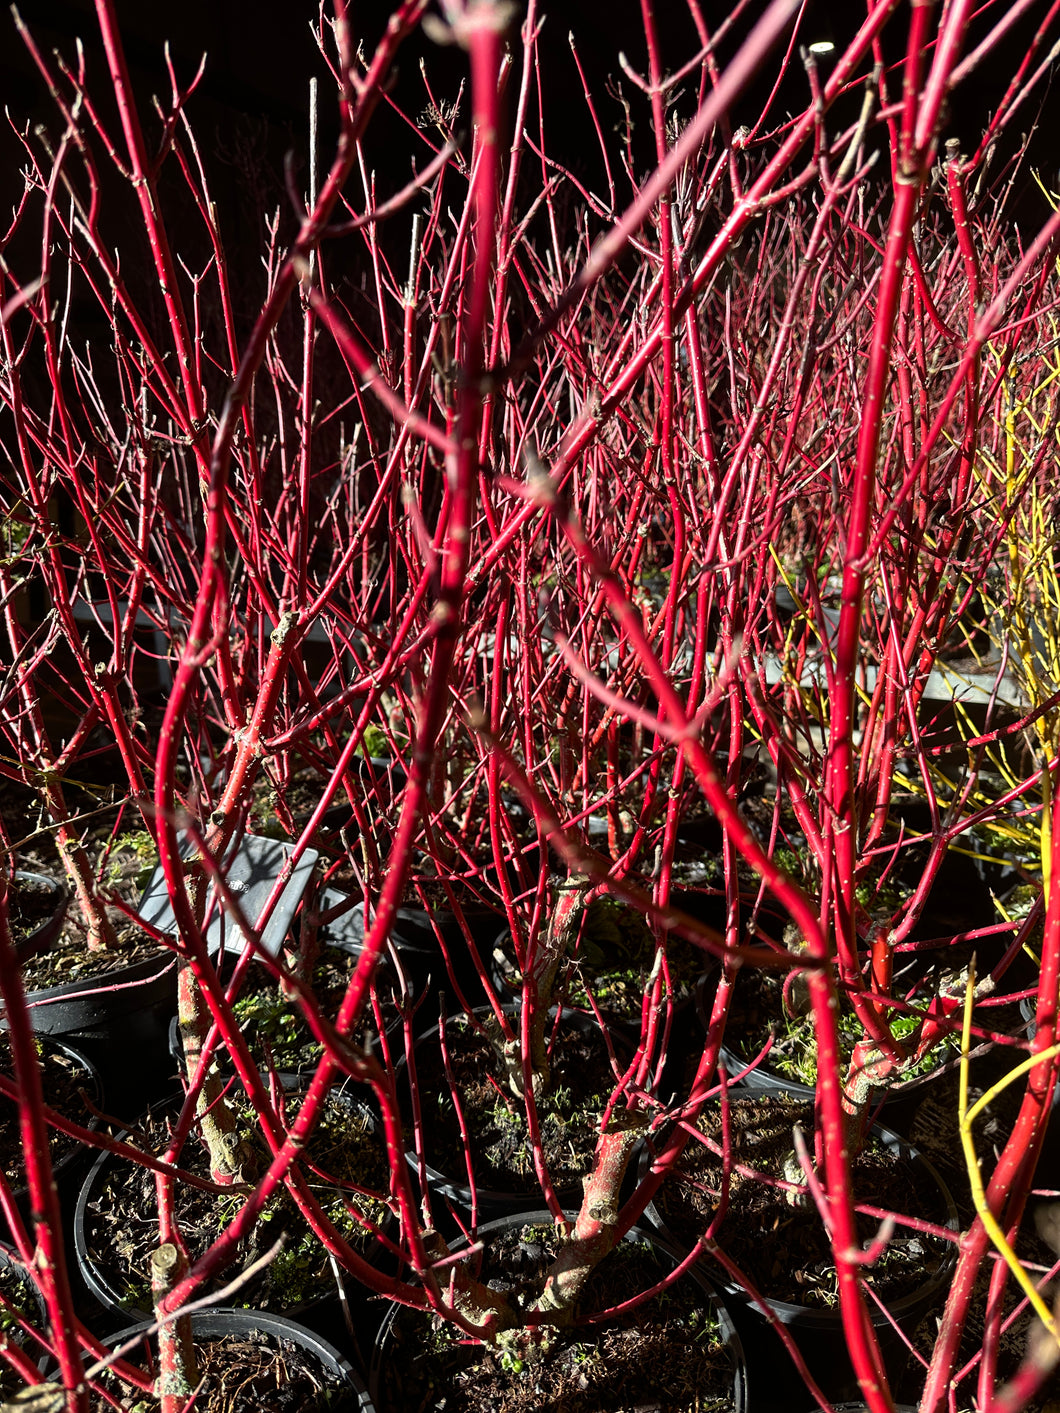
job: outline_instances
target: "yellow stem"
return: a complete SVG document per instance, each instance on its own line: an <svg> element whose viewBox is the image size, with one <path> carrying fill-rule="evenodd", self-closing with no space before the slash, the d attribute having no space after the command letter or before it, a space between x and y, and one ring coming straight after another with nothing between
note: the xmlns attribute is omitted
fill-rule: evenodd
<svg viewBox="0 0 1060 1413"><path fill-rule="evenodd" d="M971 1026L975 986L974 961L969 968L963 1017L959 1099L959 1129L975 1208L991 1241L1002 1257L1047 1331L1060 1347L1060 1334L1052 1313L1042 1298L1008 1242L987 1202L971 1126L974 1119L990 1101L1007 1086L1035 1065L1060 1053L1060 1045L1052 1047L1022 1062L992 1088L969 1110L968 1097Z"/></svg>

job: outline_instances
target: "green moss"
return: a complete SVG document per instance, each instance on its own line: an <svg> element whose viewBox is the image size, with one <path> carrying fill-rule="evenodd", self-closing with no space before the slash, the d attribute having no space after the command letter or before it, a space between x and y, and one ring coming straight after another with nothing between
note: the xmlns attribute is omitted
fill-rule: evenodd
<svg viewBox="0 0 1060 1413"><path fill-rule="evenodd" d="M599 1006L621 1016L639 1016L646 988L656 962L656 944L654 935L641 913L616 900L602 897L590 905L567 980L566 1001L580 1009L589 1009L589 993ZM673 934L665 943L668 970L672 989L678 997L690 995L704 967L701 951Z"/></svg>
<svg viewBox="0 0 1060 1413"><path fill-rule="evenodd" d="M391 754L390 741L386 734L380 727L370 724L365 728L362 738L360 749L361 754L367 757L384 758Z"/></svg>
<svg viewBox="0 0 1060 1413"><path fill-rule="evenodd" d="M158 855L155 841L149 832L145 829L121 835L107 859L102 881L108 887L116 887L131 877L136 888L143 889L147 884L158 862Z"/></svg>
<svg viewBox="0 0 1060 1413"><path fill-rule="evenodd" d="M299 1073L315 1067L323 1052L305 1020L301 1009L262 968L254 968L233 1007L235 1016L256 1060L262 1065L270 1064L280 1073ZM349 978L356 964L356 955L339 948L326 947L321 950L313 972L312 982L317 1001L325 1015L334 1016L344 995Z"/></svg>
<svg viewBox="0 0 1060 1413"><path fill-rule="evenodd" d="M16 1314L32 1326L38 1321L39 1308L30 1276L17 1266L5 1264L0 1266L0 1287L5 1303L0 1309L0 1335L12 1338L15 1343L22 1344L24 1339Z"/></svg>
<svg viewBox="0 0 1060 1413"><path fill-rule="evenodd" d="M816 1028L812 1012L804 1016L791 1017L781 1010L774 1043L765 1061L766 1067L785 1078L813 1088L817 1083L817 1067ZM903 1067L898 1078L902 1081L927 1074L960 1048L959 1036L955 1033L942 1038L921 1060ZM864 1033L853 1011L841 1005L838 1020L840 1049L844 1064L848 1063L856 1045L864 1038ZM922 1019L922 1015L891 1011L888 1021L889 1028L896 1041L903 1044L913 1036ZM747 1059L754 1058L744 1049Z"/></svg>

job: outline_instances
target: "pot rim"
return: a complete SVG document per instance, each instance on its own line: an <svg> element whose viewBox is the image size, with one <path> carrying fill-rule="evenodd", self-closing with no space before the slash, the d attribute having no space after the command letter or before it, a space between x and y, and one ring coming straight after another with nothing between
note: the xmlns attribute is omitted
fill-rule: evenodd
<svg viewBox="0 0 1060 1413"><path fill-rule="evenodd" d="M493 1212L520 1213L536 1210L543 1196L539 1185L524 1193L488 1188L475 1184L476 1210ZM472 1188L436 1168L426 1160L422 1169L432 1190L468 1210L472 1208ZM554 1018L557 1013L566 1021L572 1021L584 1029L595 1025L595 1019L587 1013L570 1008L549 1007L549 1016ZM580 1180L553 1189L561 1204L579 1198ZM406 1146L405 1157L409 1168L418 1176L421 1167L412 1141ZM437 1037L437 1026L420 1033L413 1041L413 1049ZM407 1059L402 1055L395 1064L395 1078L398 1082L407 1072ZM518 1001L503 1003L502 1009L506 1015L517 1015L522 1008ZM470 1015L477 1017L493 1015L492 1006L474 1007ZM469 1019L467 1013L459 1010L447 1018L447 1022Z"/></svg>
<svg viewBox="0 0 1060 1413"><path fill-rule="evenodd" d="M712 1306L724 1344L730 1352L733 1366L733 1413L745 1413L748 1408L748 1366L743 1344L726 1302L726 1292L705 1272L694 1264L682 1274L691 1278L704 1292ZM474 1230L475 1244L492 1234L526 1224L553 1225L556 1220L550 1210L538 1208L508 1214L477 1225ZM381 1407L377 1399L384 1343L395 1320L404 1307L398 1302L390 1302L374 1341L369 1372L369 1390L376 1406ZM682 1253L673 1243L652 1228L634 1226L622 1236L621 1241L645 1241L656 1247L677 1264L683 1259ZM473 1245L468 1237L462 1237L451 1246L454 1255ZM564 1208L564 1218L573 1224L577 1216L576 1211Z"/></svg>
<svg viewBox="0 0 1060 1413"><path fill-rule="evenodd" d="M96 1300L110 1311L141 1322L149 1319L149 1312L141 1307L126 1304L97 1265L86 1239L86 1222L89 1201L94 1197L94 1189L107 1165L123 1161L122 1156L103 1148L94 1160L79 1188L73 1219L73 1244L80 1275ZM119 1131L116 1136L118 1141L127 1141L135 1134L140 1121L155 1112L181 1104L185 1096L183 1089L174 1089L146 1109L131 1128ZM310 1075L278 1076L291 1082L282 1085L287 1093L308 1087ZM231 1307L242 1309L251 1314L291 1323L291 1315L281 1315L251 1307ZM320 1299L311 1299L291 1307L291 1313L298 1314L313 1307ZM372 1112L371 1104L358 1096L353 1101L368 1112ZM392 1212L384 1219L384 1229L388 1229L394 1220ZM334 1086L336 1092L341 1091L341 1081Z"/></svg>
<svg viewBox="0 0 1060 1413"><path fill-rule="evenodd" d="M811 1101L816 1095L816 1086L810 1086L796 1080L788 1079L768 1066L768 1055L758 1064L746 1061L723 1042L719 1049L719 1061L724 1063L727 1074L737 1076L729 1080L730 1089L750 1090L766 1093L786 1093ZM877 1108L906 1099L911 1093L932 1082L939 1074L952 1067L955 1059L952 1055L927 1072L892 1085L872 1086L871 1107ZM708 968L697 983L694 995L694 1004L697 1020L706 1031L705 991L715 968Z"/></svg>
<svg viewBox="0 0 1060 1413"><path fill-rule="evenodd" d="M176 953L160 945L158 954L99 975L81 978L51 987L26 991L27 1006L31 1015L51 1005L76 998L86 998L96 994L109 994L136 987L142 982L160 980L171 968L175 971L179 959ZM0 1024L4 1023L0 1013Z"/></svg>
<svg viewBox="0 0 1060 1413"><path fill-rule="evenodd" d="M950 1280L957 1258L957 1243L949 1243L937 1269L931 1277L908 1294L888 1304L886 1312L873 1302L866 1302L872 1325L884 1328L914 1309ZM897 1151L922 1167L942 1194L946 1208L946 1228L955 1232L960 1231L960 1217L953 1197L938 1171L924 1153L909 1141L881 1124L874 1124L870 1131L891 1151ZM810 1328L830 1329L841 1325L842 1317L838 1309L829 1309L768 1298L763 1292L764 1303L783 1324L800 1324ZM680 1251L680 1247L652 1200L645 1209L644 1215L654 1228ZM726 1280L721 1286L723 1293L763 1316L760 1306L740 1287ZM638 1181L642 1180L650 1157L646 1139L641 1141L639 1154L635 1155ZM762 1090L757 1097L768 1098L768 1093Z"/></svg>
<svg viewBox="0 0 1060 1413"><path fill-rule="evenodd" d="M226 1334L263 1330L276 1339L289 1340L314 1356L356 1394L360 1413L374 1413L374 1406L363 1380L346 1357L330 1342L309 1328L284 1316L238 1307L219 1307L191 1313L193 1337L207 1339L220 1337ZM140 1344L154 1329L154 1320L147 1320L125 1327L107 1338L104 1342L111 1350L139 1336Z"/></svg>
<svg viewBox="0 0 1060 1413"><path fill-rule="evenodd" d="M88 1056L74 1045L70 1044L63 1035L35 1034L35 1038L47 1044L78 1064L82 1070L93 1091L93 1105L98 1110L103 1096L103 1089L101 1077L97 1067ZM57 1181L70 1171L84 1155L84 1148L78 1144L52 1164L53 1178ZM86 1129L93 1131L99 1128L101 1121L99 1113L90 1112L82 1125ZM28 1187L24 1184L13 1189L12 1194L17 1203L24 1203L28 1195Z"/></svg>
<svg viewBox="0 0 1060 1413"><path fill-rule="evenodd" d="M37 1308L40 1327L38 1332L43 1337L47 1329L47 1305L33 1276L26 1264L21 1260L16 1250L5 1241L0 1240L0 1267L15 1271L30 1291ZM54 1358L46 1348L43 1347L37 1360L37 1368L43 1374L47 1372ZM12 1340L17 1338L12 1334Z"/></svg>
<svg viewBox="0 0 1060 1413"><path fill-rule="evenodd" d="M52 897L52 913L35 928L16 943L16 954L20 962L24 962L51 945L60 932L70 900L70 891L59 878L32 870L15 869L11 880L17 884L21 880L30 880L37 884L44 884Z"/></svg>

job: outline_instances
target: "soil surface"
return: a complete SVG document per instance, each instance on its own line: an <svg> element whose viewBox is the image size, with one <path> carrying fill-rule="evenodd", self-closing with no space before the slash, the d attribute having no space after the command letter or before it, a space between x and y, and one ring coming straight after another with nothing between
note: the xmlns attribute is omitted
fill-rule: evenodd
<svg viewBox="0 0 1060 1413"><path fill-rule="evenodd" d="M160 967L173 956L132 924L118 930L119 948L88 948L79 932L67 927L54 945L30 958L23 967L23 978L27 992L40 991L93 977L105 977L135 964L158 957Z"/></svg>
<svg viewBox="0 0 1060 1413"><path fill-rule="evenodd" d="M577 1324L567 1329L522 1330L493 1346L465 1342L459 1331L422 1312L403 1309L396 1315L391 1343L380 1368L379 1413L404 1413L408 1410L459 1410L463 1413L539 1413L540 1409L575 1413L722 1413L733 1408L733 1356L721 1339L706 1293L687 1275L646 1304L600 1324ZM542 1287L545 1272L560 1243L554 1226L518 1225L488 1242L479 1276L495 1289L505 1291L512 1300L529 1303ZM645 1242L622 1242L592 1275L576 1313L576 1321L624 1302L659 1282L673 1265Z"/></svg>
<svg viewBox="0 0 1060 1413"><path fill-rule="evenodd" d="M31 934L52 916L61 900L62 895L57 896L54 889L41 879L23 874L12 879L9 884L8 907L8 920L12 939L17 945Z"/></svg>
<svg viewBox="0 0 1060 1413"><path fill-rule="evenodd" d="M292 1342L276 1338L262 1331L195 1342L198 1371L203 1383L194 1400L195 1413L356 1413L360 1406L355 1390L343 1384L311 1355ZM158 1408L158 1402L140 1392L124 1390L134 1413ZM99 1399L93 1401L100 1410L113 1407ZM131 1362L137 1362L135 1352L125 1357ZM117 1381L109 1381L107 1386L114 1388Z"/></svg>
<svg viewBox="0 0 1060 1413"><path fill-rule="evenodd" d="M89 1101L97 1098L95 1081L82 1063L64 1053L45 1037L38 1037L36 1042L45 1104L64 1116L87 1128L94 1115ZM0 1094L0 1168L16 1190L25 1187L25 1166L19 1119L18 1104ZM50 1133L50 1150L53 1169L80 1149L77 1140L53 1129ZM0 1032L0 1073L12 1077L13 1069L7 1032Z"/></svg>
<svg viewBox="0 0 1060 1413"><path fill-rule="evenodd" d="M36 991L87 978L108 976L119 969L157 957L160 961L169 954L131 922L118 907L106 906L107 915L115 930L119 945L115 948L88 948L85 941L86 926L80 914L76 898L71 898L58 939L51 946L26 960L22 969L26 991ZM144 830L132 830L111 841L108 831L112 826L108 810L106 822L97 821L85 846L100 876L100 891L103 897L114 896L132 908L137 905L157 858L152 839ZM42 846L21 858L19 866L63 880L62 868L49 849Z"/></svg>
<svg viewBox="0 0 1060 1413"><path fill-rule="evenodd" d="M303 1165L307 1178L332 1221L355 1248L371 1252L375 1240L346 1210L348 1200L368 1219L379 1224L388 1214L382 1195L390 1190L384 1143L369 1112L358 1100L337 1091L328 1100L325 1114L309 1145ZM101 1275L129 1309L149 1309L149 1258L159 1241L155 1177L152 1171L119 1160L109 1165L88 1206L85 1222L86 1247ZM286 1313L333 1291L335 1280L329 1258L285 1190L266 1207L262 1218L239 1246L236 1261L242 1269L263 1254L282 1236L286 1239L283 1250L228 1303ZM244 1195L220 1196L179 1182L174 1185L174 1209L191 1260L202 1254L243 1206ZM168 1130L177 1110L163 1106L152 1111L140 1124L134 1138L159 1155L166 1150ZM194 1134L182 1152L179 1165L198 1176L209 1176L207 1149ZM246 1102L232 1101L242 1132L258 1133ZM297 1099L289 1098L286 1118L291 1123L297 1111ZM213 1289L232 1278L231 1268L217 1276ZM377 1196L357 1192L362 1187Z"/></svg>
<svg viewBox="0 0 1060 1413"><path fill-rule="evenodd" d="M460 1016L450 1021L445 1032L452 1083L434 1036L416 1046L416 1068L427 1160L455 1184L467 1186L465 1147L452 1097L456 1092L468 1131L476 1184L483 1189L521 1194L538 1191L523 1101L514 1097L504 1084L491 1042ZM543 1149L550 1176L556 1190L580 1190L580 1180L592 1167L601 1114L615 1083L604 1042L596 1026L569 1016L553 1031L550 1045L551 1083L547 1094L536 1102Z"/></svg>
<svg viewBox="0 0 1060 1413"><path fill-rule="evenodd" d="M790 993L795 1005L786 1008L783 993L784 975L762 969L744 968L736 982L724 1040L736 1056L750 1064L772 1037L772 1044L761 1068L785 1079L813 1087L816 1083L816 1036L812 1013L790 1015L790 1009L799 1010L806 995L797 978ZM960 1051L958 1032L936 1045L919 1063L902 1070L899 1078L902 1082L925 1075ZM862 1030L851 1008L842 1004L839 1011L839 1038L844 1057L848 1059L856 1043L862 1038ZM913 1017L895 1014L891 1024L899 1040L911 1032L917 1023Z"/></svg>
<svg viewBox="0 0 1060 1413"><path fill-rule="evenodd" d="M296 837L301 831L300 821L307 820L321 800L326 781L311 771L305 769L297 771L292 778L284 782L273 780L267 771L262 771L255 781L248 820L248 829L255 834L282 839ZM341 784L332 796L332 807L348 805L348 798Z"/></svg>
<svg viewBox="0 0 1060 1413"><path fill-rule="evenodd" d="M730 1102L732 1158L728 1208L716 1234L720 1246L763 1294L774 1300L823 1308L837 1308L836 1277L828 1238L812 1199L794 1198L750 1173L791 1180L794 1124L800 1124L812 1151L814 1106L786 1095L753 1096ZM948 1216L945 1199L927 1168L890 1155L879 1141L871 1138L852 1164L857 1202L945 1226ZM692 1138L675 1170L656 1196L655 1207L678 1245L688 1247L705 1232L716 1214L723 1176L721 1158L711 1148ZM911 1294L937 1274L950 1253L953 1244L898 1224L883 1256L864 1270L864 1278L888 1306ZM718 1147L721 1139L720 1110L714 1105L699 1118L696 1128ZM858 1213L856 1228L865 1246L879 1233L880 1217Z"/></svg>
<svg viewBox="0 0 1060 1413"><path fill-rule="evenodd" d="M40 1302L36 1293L36 1287L28 1273L20 1266L3 1262L0 1266L0 1293L5 1304L0 1310L0 1340L21 1346L35 1363L40 1349L17 1323L16 1313L33 1328L44 1329ZM0 1399L10 1398L24 1387L23 1382L5 1361L0 1360Z"/></svg>
<svg viewBox="0 0 1060 1413"><path fill-rule="evenodd" d="M655 937L640 912L605 897L590 903L575 951L558 973L552 999L558 1003L589 1011L590 995L604 1014L639 1024L645 995L656 959ZM707 962L705 952L675 934L668 938L665 952L672 1004L688 1003ZM513 993L522 985L509 938L493 954L505 985Z"/></svg>
<svg viewBox="0 0 1060 1413"><path fill-rule="evenodd" d="M284 993L282 986L262 966L254 964L250 968L234 1006L234 1012L256 1061L264 1068L272 1068L281 1073L297 1073L315 1068L324 1049L316 1042L298 1004ZM323 1015L334 1021L345 994L350 977L357 964L358 954L340 948L326 947L321 949L312 977L313 992ZM351 1036L354 1045L378 1044L376 1025L370 1009L366 1008L366 1015ZM375 987L383 1004L397 983L385 957L375 972Z"/></svg>

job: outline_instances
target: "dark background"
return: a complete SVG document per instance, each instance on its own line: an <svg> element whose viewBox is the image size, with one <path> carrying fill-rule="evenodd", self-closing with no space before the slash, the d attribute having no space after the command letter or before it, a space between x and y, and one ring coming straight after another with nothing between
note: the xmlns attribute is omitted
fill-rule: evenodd
<svg viewBox="0 0 1060 1413"><path fill-rule="evenodd" d="M326 162L334 124L330 89L310 31L318 11L312 0L116 0L125 48L147 132L157 134L157 122L149 118L151 94L169 95L162 48L168 39L178 78L187 82L204 50L209 56L205 76L189 108L222 205L227 207L225 236L250 236L262 213L286 202L282 182L283 158L290 152L303 171L307 152L308 78L314 72L322 77L321 150ZM603 190L603 171L566 35L573 31L606 131L622 114L607 90L621 49L639 72L647 69L639 0L544 0L541 73L549 151L596 190ZM117 121L107 103L108 82L92 0L22 0L21 13L47 56L57 47L72 63L78 36L84 45L91 91L117 131ZM1013 211L1028 232L1037 228L1048 211L1029 170L1037 164L1050 184L1057 184L1057 100L1045 81L1020 111L1003 141L996 167L1014 150L1020 134L1039 124L1029 157L1015 183ZM966 153L976 147L988 110L996 103L1046 8L1044 1L953 98L946 135L958 136ZM60 131L55 110L5 8L0 14L0 95L16 128L43 123L54 133ZM467 69L461 50L440 48L419 32L402 47L393 97L414 118L428 103L418 63L422 57L437 95L453 98ZM407 181L415 141L407 125L380 110L369 131L365 149L383 195ZM864 7L849 0L811 0L803 33L806 39L830 34L840 45L853 33ZM682 0L656 0L667 67L678 68L699 44ZM19 191L20 148L6 124L0 138L0 213L7 212ZM392 6L379 0L350 0L350 15L368 53L381 32ZM622 80L635 108L634 159L642 176L652 163L646 100ZM777 121L806 105L807 79L796 61L771 113ZM887 58L901 56L909 10L903 5L886 33ZM768 90L759 81L733 116L734 123L754 118ZM704 0L704 17L715 28L730 9L728 3ZM858 98L852 93L846 107L829 118L832 132L853 118ZM747 25L735 33L722 54L730 53ZM241 202L227 200L236 187L245 189ZM764 1L752 7L752 19L766 7Z"/></svg>

